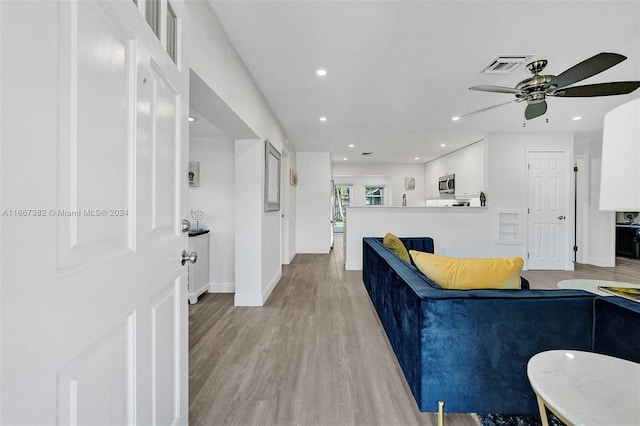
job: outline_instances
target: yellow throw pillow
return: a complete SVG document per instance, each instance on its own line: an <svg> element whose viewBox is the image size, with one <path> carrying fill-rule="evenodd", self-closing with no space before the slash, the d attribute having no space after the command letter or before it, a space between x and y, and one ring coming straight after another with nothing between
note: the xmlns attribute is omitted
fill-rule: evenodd
<svg viewBox="0 0 640 426"><path fill-rule="evenodd" d="M520 275L524 262L521 257L502 258L455 258L437 255L418 251L410 250L410 254L417 268L424 274L437 284L446 289L521 289Z"/></svg>
<svg viewBox="0 0 640 426"><path fill-rule="evenodd" d="M388 232L383 239L383 245L387 247L391 250L402 259L410 264L410 257L408 252L406 248L400 239L396 236Z"/></svg>

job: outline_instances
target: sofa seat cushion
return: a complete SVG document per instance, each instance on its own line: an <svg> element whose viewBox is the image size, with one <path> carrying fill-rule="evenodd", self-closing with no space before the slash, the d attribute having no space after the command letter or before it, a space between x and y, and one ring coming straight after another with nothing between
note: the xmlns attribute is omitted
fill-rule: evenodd
<svg viewBox="0 0 640 426"><path fill-rule="evenodd" d="M408 251L403 243L398 237L391 233L387 233L383 239L383 245L388 248L405 261L409 263L411 260Z"/></svg>
<svg viewBox="0 0 640 426"><path fill-rule="evenodd" d="M425 275L443 288L463 290L474 289L521 289L520 275L524 262L521 257L502 258L455 258L410 250L410 255L417 268Z"/></svg>

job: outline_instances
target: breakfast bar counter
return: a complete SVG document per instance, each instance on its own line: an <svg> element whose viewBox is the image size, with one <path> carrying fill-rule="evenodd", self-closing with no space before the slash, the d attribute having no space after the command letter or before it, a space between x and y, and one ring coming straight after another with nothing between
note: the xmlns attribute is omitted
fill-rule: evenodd
<svg viewBox="0 0 640 426"><path fill-rule="evenodd" d="M362 238L367 237L381 237L389 232L401 237L413 237L428 236L433 238L436 243L435 252L442 255L461 257L505 257L518 256L526 258L523 244L518 241L504 244L497 241L497 226L499 210L486 207L461 206L451 207L395 207L370 206L366 207L347 207L344 235L345 251L345 266L347 270L362 270ZM515 215L521 219L523 215Z"/></svg>

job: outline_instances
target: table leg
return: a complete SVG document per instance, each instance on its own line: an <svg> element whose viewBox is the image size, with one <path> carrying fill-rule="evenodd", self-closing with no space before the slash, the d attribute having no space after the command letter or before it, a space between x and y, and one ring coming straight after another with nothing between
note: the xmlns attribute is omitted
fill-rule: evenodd
<svg viewBox="0 0 640 426"><path fill-rule="evenodd" d="M545 403L543 399L538 395L536 394L539 410L542 426L549 426L549 421Z"/></svg>

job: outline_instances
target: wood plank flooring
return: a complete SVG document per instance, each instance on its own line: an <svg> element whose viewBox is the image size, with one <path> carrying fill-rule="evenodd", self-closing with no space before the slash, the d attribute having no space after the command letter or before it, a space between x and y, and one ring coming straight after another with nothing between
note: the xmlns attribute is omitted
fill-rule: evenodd
<svg viewBox="0 0 640 426"><path fill-rule="evenodd" d="M283 277L264 307L233 307L233 294L204 294L196 305L191 305L189 317L190 337L189 418L192 425L437 425L437 416L432 413L421 413L418 409L362 283L361 271L345 271L340 241L336 239L336 248L328 255L297 255L292 263L283 267ZM575 277L640 282L640 261L620 268L577 267L575 271L530 271L523 274L531 280L533 288L554 288L557 280ZM473 414L446 414L447 426L475 426L480 424Z"/></svg>

